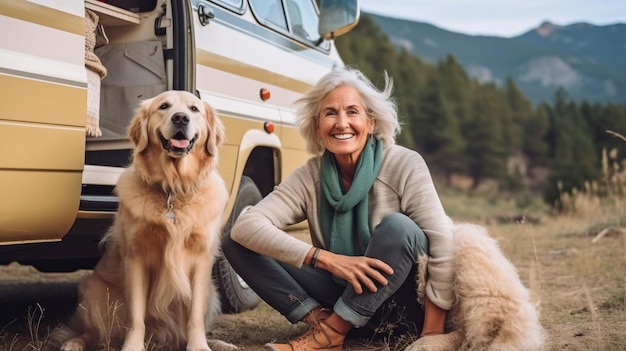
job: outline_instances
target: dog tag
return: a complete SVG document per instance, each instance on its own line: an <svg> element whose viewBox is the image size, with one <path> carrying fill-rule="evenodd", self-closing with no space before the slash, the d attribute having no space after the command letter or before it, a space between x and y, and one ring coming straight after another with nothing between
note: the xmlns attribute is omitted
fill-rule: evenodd
<svg viewBox="0 0 626 351"><path fill-rule="evenodd" d="M167 207L168 211L165 215L166 218L172 220L174 220L176 216L175 217L175 213L173 211L173 207L172 194L170 193L168 193L167 203Z"/></svg>

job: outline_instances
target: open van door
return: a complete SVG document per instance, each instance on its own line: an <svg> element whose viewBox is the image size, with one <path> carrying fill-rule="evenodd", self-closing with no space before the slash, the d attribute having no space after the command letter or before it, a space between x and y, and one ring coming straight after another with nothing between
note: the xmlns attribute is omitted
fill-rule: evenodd
<svg viewBox="0 0 626 351"><path fill-rule="evenodd" d="M0 41L0 164L0 230L3 234L0 244L60 240L74 222L79 203L85 144L85 131L87 108L87 77L84 62L85 34L84 1L39 0L35 1L15 1L1 1L0 6L0 28L4 29Z"/></svg>

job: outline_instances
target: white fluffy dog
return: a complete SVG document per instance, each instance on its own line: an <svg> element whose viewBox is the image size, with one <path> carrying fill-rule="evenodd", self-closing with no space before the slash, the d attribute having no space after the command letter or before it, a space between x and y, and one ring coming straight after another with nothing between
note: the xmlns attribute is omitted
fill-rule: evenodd
<svg viewBox="0 0 626 351"><path fill-rule="evenodd" d="M476 351L534 351L542 348L546 334L540 323L536 304L532 302L527 289L522 283L514 266L503 254L495 240L489 236L485 228L472 224L462 223L455 225L454 234L456 250L455 263L456 276L455 289L455 302L448 315L445 334L422 337L407 347L404 351L455 351L459 350Z"/></svg>

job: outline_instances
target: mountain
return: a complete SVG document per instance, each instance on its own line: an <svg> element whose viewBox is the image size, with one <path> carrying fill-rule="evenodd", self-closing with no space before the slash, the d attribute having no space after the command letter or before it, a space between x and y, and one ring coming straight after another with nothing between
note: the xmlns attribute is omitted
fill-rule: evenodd
<svg viewBox="0 0 626 351"><path fill-rule="evenodd" d="M489 36L473 36L448 31L426 23L387 17L369 13L363 13L372 18L395 45L405 48L424 60L434 63L441 60L450 53L461 63L469 75L483 82L493 82L502 85L509 76L513 78L520 89L532 102L552 101L554 93L559 86L565 88L569 98L578 101L586 100L590 101L626 103L626 23L599 26L586 23L579 23L563 26L545 22L535 29L516 37L508 38Z"/></svg>

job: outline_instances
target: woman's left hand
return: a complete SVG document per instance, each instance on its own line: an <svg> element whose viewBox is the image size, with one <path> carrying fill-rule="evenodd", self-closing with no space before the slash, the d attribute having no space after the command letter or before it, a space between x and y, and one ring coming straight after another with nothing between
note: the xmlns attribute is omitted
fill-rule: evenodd
<svg viewBox="0 0 626 351"><path fill-rule="evenodd" d="M384 286L388 284L388 279L382 274L392 275L394 272L391 266L378 259L364 256L350 256L333 253L329 251L324 250L319 254L316 267L324 269L336 276L345 280L352 285L357 294L361 294L364 290L363 285L372 292L377 292L377 283Z"/></svg>

